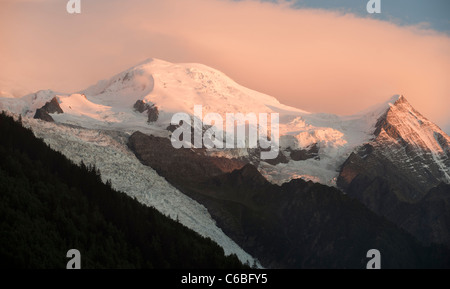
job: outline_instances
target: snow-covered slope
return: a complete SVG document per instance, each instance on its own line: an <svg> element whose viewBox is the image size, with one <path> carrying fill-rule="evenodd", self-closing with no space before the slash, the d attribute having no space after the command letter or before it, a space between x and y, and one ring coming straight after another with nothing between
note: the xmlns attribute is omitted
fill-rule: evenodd
<svg viewBox="0 0 450 289"><path fill-rule="evenodd" d="M211 112L220 114L225 118L225 113L257 113L270 112L299 113L303 111L282 105L273 97L242 87L220 72L211 68L198 64L175 64L155 59L150 59L140 64L114 76L110 79L101 81L87 89L74 94L63 94L50 91L41 91L35 94L25 96L19 106L4 102L3 106L12 112L24 114L27 110L32 111L56 95L64 114L52 116L59 123L79 125L87 128L117 130L131 132L138 129L150 133L161 133L170 123L171 118L174 113L183 112L193 114L194 105L203 105L203 115ZM146 103L153 103L157 105L160 113L158 121L150 126L146 123L146 115L133 111L133 106L137 100L142 100Z"/></svg>
<svg viewBox="0 0 450 289"><path fill-rule="evenodd" d="M64 94L51 91L42 91L17 99L1 99L0 107L22 115L33 116L34 111L56 95L64 114L50 114L57 123L76 125L84 128L120 131L130 134L138 130L146 133L169 138L170 134L167 128L174 113L183 112L193 115L194 105L203 105L203 115L211 112L220 114L225 119L226 113L280 113L280 142L281 150L287 160L274 165L266 162L258 162L259 170L273 183L282 183L294 178L302 178L334 186L341 166L354 150L373 139L377 121L401 96L394 96L386 102L351 116L340 116L331 114L311 113L283 105L275 98L241 86L219 71L200 64L175 64L156 59L149 59L107 80L103 80L84 90L74 94ZM156 122L147 123L147 116L134 110L133 106L138 100L157 105L160 115ZM289 156L291 150L307 150L316 145L318 149L317 157L293 161ZM215 154L228 157L244 157L250 153L246 150L218 151L212 150ZM440 148L429 142L431 136L427 135L423 141L432 146L434 151ZM416 142L417 138L411 139L405 138L409 141Z"/></svg>
<svg viewBox="0 0 450 289"><path fill-rule="evenodd" d="M35 111L56 95L64 114L52 114L53 119L58 123L69 124L92 129L115 130L131 133L137 130L154 135L170 137L166 129L174 113L185 112L193 115L194 105L203 105L203 115L211 112L220 114L225 119L226 113L280 113L281 148L304 149L316 143L319 148L319 158L272 166L262 162L259 169L271 181L281 183L293 178L301 177L334 186L339 166L356 146L369 139L370 130L379 111L348 117L343 117L330 114L314 114L280 104L275 98L246 88L238 84L219 71L199 64L175 64L155 59L150 59L115 76L110 79L101 81L87 89L74 94L57 93L49 90L28 95L20 99L1 99L0 108L32 117ZM135 111L132 106L138 100L156 104L160 112L157 123L147 124L147 115ZM233 157L236 153L221 152L223 156ZM239 154L245 156L248 152L240 150Z"/></svg>
<svg viewBox="0 0 450 289"><path fill-rule="evenodd" d="M281 110L300 112L300 110L283 105L275 98L249 89L239 85L224 74L212 68L199 64L175 64L155 59L150 59L109 79L98 83L82 92L87 95L90 101L114 107L130 108L137 99L142 99L146 102L156 103L161 111L168 113L185 112L193 114L194 105L203 105L204 114L211 112L224 115L229 112L254 113ZM161 121L169 120L163 117Z"/></svg>
<svg viewBox="0 0 450 289"><path fill-rule="evenodd" d="M20 114L23 116L33 117L33 116L37 109L41 108L47 102L57 95L61 96L66 95L61 93L57 93L51 90L42 90L35 93L26 95L20 98L0 98L0 109L8 111L15 114Z"/></svg>
<svg viewBox="0 0 450 289"><path fill-rule="evenodd" d="M377 124L377 130L375 133L377 137L376 141L383 143L395 143L400 147L411 146L418 155L414 157L423 160L422 167L427 167L431 164L424 163L426 159L430 159L431 163L439 168L436 173L440 172L442 181L450 183L450 137L436 125L423 116L411 106L409 102L402 95L389 109L384 117ZM385 150L391 160L398 160L402 155L392 150ZM416 171L421 168L414 168L417 159L403 157L401 161L410 163L409 166ZM426 175L425 171L424 173L417 176Z"/></svg>
<svg viewBox="0 0 450 289"><path fill-rule="evenodd" d="M126 145L126 135L112 131L106 132L75 127L70 127L28 118L23 118L23 124L31 128L37 137L41 138L54 149L61 152L70 159L77 163L83 162L87 165L95 165L100 171L104 182L110 180L113 188L126 193L146 205L155 207L159 211L175 220L177 219L183 224L203 236L210 238L224 248L225 254L236 254L241 261L253 264L253 258L243 250L222 231L211 217L206 208L180 192L155 172L152 168L142 165Z"/></svg>
<svg viewBox="0 0 450 289"><path fill-rule="evenodd" d="M287 157L286 148L297 149L302 149L317 145L319 149L318 157L299 161L295 161L291 160L287 163L281 163L274 166L261 162L259 169L266 177L270 181L281 184L294 178L301 178L328 185L335 186L341 165L357 147L369 141L374 137L373 134L378 118L401 96L394 96L384 103L377 105L357 114L349 116L340 116L332 114L317 113L301 114L288 122L280 124L280 132L281 136L280 143L283 152Z"/></svg>

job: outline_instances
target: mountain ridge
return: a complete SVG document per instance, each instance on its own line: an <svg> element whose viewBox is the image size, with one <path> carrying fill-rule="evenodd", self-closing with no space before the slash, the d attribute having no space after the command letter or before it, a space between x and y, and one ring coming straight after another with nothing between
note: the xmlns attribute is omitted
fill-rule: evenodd
<svg viewBox="0 0 450 289"><path fill-rule="evenodd" d="M190 155L196 153L189 149L176 150L163 138L148 136L136 131L129 140L129 146L141 162L157 169L158 173L165 177L175 186L189 196L205 206L221 228L245 250L257 258L263 266L270 268L360 268L364 267L365 246L379 248L384 252L385 268L418 268L427 263L436 265L440 257L432 257L427 262L421 247L413 237L382 217L376 215L358 201L344 194L336 188L298 179L291 181L280 186L267 181L253 165L248 163L234 170L223 171L212 169L205 170L201 176L192 177L190 173L203 170L205 164L212 165L216 164L213 157L196 152L197 161L191 161Z"/></svg>
<svg viewBox="0 0 450 289"><path fill-rule="evenodd" d="M450 222L447 215L450 209L448 205L450 198L450 187L441 185L450 183L450 137L412 107L404 97L400 97L377 121L373 139L355 150L342 165L337 182L339 188L360 201L377 214L384 216L409 232L425 243L435 242L450 245ZM448 193L439 195L438 200L429 196L436 190ZM424 218L429 222L422 222Z"/></svg>
<svg viewBox="0 0 450 289"><path fill-rule="evenodd" d="M43 107L45 103L56 97L64 113L50 115L57 123L80 126L90 129L113 130L122 131L130 135L137 130L157 136L170 137L170 132L167 128L174 113L183 112L193 115L193 105L203 105L203 115L209 112L219 113L224 117L226 113L261 113L280 113L280 144L282 152L278 158L283 163L275 167L279 162L261 162L257 167L269 181L280 184L294 178L301 178L335 186L342 165L352 152L372 139L378 118L396 102L400 96L393 96L387 101L356 114L347 116L319 113L312 113L283 105L273 97L246 88L238 84L219 71L200 64L174 64L156 59L148 59L106 80L102 80L86 89L74 94L60 93L49 90L41 91L18 99L0 98L0 108L26 116L32 117L38 109ZM132 107L137 101L156 106L159 114L156 120L149 125L147 115L136 112ZM297 157L291 158L291 151L305 151L313 146L317 148L316 158L306 159ZM233 158L237 155L251 157L251 152L247 150L233 151L210 151L224 157ZM441 142L448 142L448 135L439 131Z"/></svg>
<svg viewBox="0 0 450 289"><path fill-rule="evenodd" d="M421 221L415 217L413 222L406 221L413 207L425 211L421 216L430 221L430 210L445 212L445 207L437 206L436 197L425 198L435 187L439 187L439 192L448 190L439 183L449 183L450 137L410 105L404 96L397 95L380 104L353 115L344 116L322 113L311 113L283 105L273 97L256 92L241 86L217 70L198 64L174 64L159 60L150 60L137 65L75 94L66 94L47 90L28 95L20 99L0 99L0 108L15 112L26 118L32 117L36 110L42 109L48 101L55 98L64 113L49 113L55 122L54 126L63 129L74 126L80 129L75 133L88 135L96 131L104 131L128 145L134 156L159 172L168 164L185 166L188 159L199 163L199 168L187 169L187 176L196 182L207 177L214 177L253 164L265 179L280 186L294 179L302 179L341 189L379 215L383 216L400 226L425 243L438 242L447 242L450 228L442 212L441 227ZM185 112L191 114L194 104L203 105L204 113L215 112L222 114L240 112L280 113L280 153L275 160L265 161L255 158L255 150L245 149L205 149L193 150L178 163L174 156L184 155L182 151L171 151L170 138L173 128L168 125L174 112ZM48 128L35 122L29 122L31 127L73 158L79 158L80 152L75 151L75 146L65 150L64 141L72 141L71 131L61 139L54 133L43 132ZM135 103L158 108L158 114L149 123L149 115L135 110ZM155 143L153 163L144 161L140 153L146 153L144 149L149 139ZM96 145L99 138L90 136L80 141ZM121 180L127 179L119 170L111 174ZM173 172L165 176L176 181L180 174ZM438 198L444 202L447 195L441 193Z"/></svg>

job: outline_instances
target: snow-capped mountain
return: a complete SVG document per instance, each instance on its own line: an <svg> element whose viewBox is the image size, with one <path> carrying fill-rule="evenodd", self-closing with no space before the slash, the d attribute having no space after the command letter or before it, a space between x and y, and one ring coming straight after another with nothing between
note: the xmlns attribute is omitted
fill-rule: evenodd
<svg viewBox="0 0 450 289"><path fill-rule="evenodd" d="M375 134L377 136L375 141L379 143L389 143L389 150L383 149L388 152L387 156L395 163L408 163L408 166L404 166L404 169L410 169L416 172L421 183L436 183L441 181L450 182L450 137L433 123L423 116L409 104L405 97L401 96L377 122ZM422 166L420 166L418 160L422 161ZM431 175L436 177L430 180Z"/></svg>
<svg viewBox="0 0 450 289"><path fill-rule="evenodd" d="M320 113L316 114L283 105L273 97L246 88L236 83L221 72L199 64L175 64L155 59L151 59L114 76L108 80L101 81L85 90L73 94L59 93L50 90L42 91L25 96L20 99L1 99L0 108L31 117L47 102L56 97L64 114L50 114L57 123L74 125L92 129L115 130L131 133L138 130L146 133L168 137L170 133L167 128L174 113L183 112L193 115L194 105L202 105L204 114L211 112L221 114L224 118L226 113L280 113L280 145L286 160L274 166L261 161L259 170L272 182L282 183L294 178L302 178L330 185L335 185L340 166L356 147L370 140L377 120L394 100L364 113L351 116L341 116ZM148 125L146 115L135 111L133 107L137 100L157 105L159 112L158 121ZM250 153L246 150L222 151L211 150L211 154L222 155L227 157L246 156ZM313 148L317 151L314 158L290 158L290 153L303 150L307 151Z"/></svg>
<svg viewBox="0 0 450 289"><path fill-rule="evenodd" d="M193 114L194 105L203 105L204 114L212 112L224 115L228 112L239 112L243 113L284 111L301 112L300 110L282 105L273 97L242 87L220 72L211 68L198 64L175 64L155 59L150 59L140 64L114 76L108 80L103 80L85 90L72 94L60 93L49 90L43 91L28 95L19 100L2 100L2 108L17 113L30 116L34 115L35 110L39 108L56 96L64 113L54 117L57 123L74 124L89 128L128 131L134 131L138 128L152 133L159 128L165 129L170 123L170 119L174 113L183 112ZM137 100L142 100L146 103L153 103L157 105L160 112L158 121L151 126L147 125L145 116L133 110L133 106Z"/></svg>
<svg viewBox="0 0 450 289"><path fill-rule="evenodd" d="M373 135L373 139L357 148L343 164L337 182L338 186L350 195L358 199L374 212L384 216L409 232L425 243L450 243L450 226L448 219L450 192L449 187L444 184L450 183L450 137L434 124L428 120L412 107L404 97L400 97L393 103L377 121Z"/></svg>
<svg viewBox="0 0 450 289"><path fill-rule="evenodd" d="M395 168L397 178L400 173L404 178L405 183L412 187L409 194L402 197L411 202L420 199L427 191L441 182L450 183L450 138L438 127L423 116L409 104L405 97L401 96L393 103L377 121L373 134L374 138L359 148L345 163L340 174L340 185L345 188L360 174L372 175L376 172L382 170L388 171L386 167L388 162L391 169Z"/></svg>
<svg viewBox="0 0 450 289"><path fill-rule="evenodd" d="M55 97L64 113L49 113L57 123L74 125L90 129L115 130L130 134L137 130L158 136L169 137L171 132L167 128L174 113L183 112L193 115L194 105L203 105L203 114L218 113L224 117L228 113L280 113L280 136L281 158L272 162L259 162L259 169L268 180L280 184L294 178L301 178L335 186L342 165L354 150L376 138L392 138L392 123L402 125L400 131L403 141L414 147L427 148L427 152L437 166L432 173L437 179L450 182L448 160L445 161L448 144L448 136L435 125L425 119L409 105L394 105L406 98L395 96L384 103L351 116L342 116L320 113L311 113L281 104L276 98L246 88L238 84L219 71L200 64L175 64L156 59L149 59L107 80L103 80L84 90L74 94L60 93L48 90L27 95L19 99L11 98L1 98L0 108L26 116L33 117L38 109ZM156 122L148 123L146 115L135 110L133 106L138 100L156 105L160 113ZM244 157L251 153L247 150L218 150L210 149L209 154L232 158L237 156ZM384 123L384 128L380 130L379 118L387 113L389 121ZM407 164L416 170L422 164L416 158L417 164ZM396 162L402 162L405 158L387 151L397 158ZM312 151L309 156L295 157Z"/></svg>
<svg viewBox="0 0 450 289"><path fill-rule="evenodd" d="M161 138L171 138L170 122L174 113L183 112L194 115L194 105L202 105L204 114L216 113L225 118L226 113L278 113L280 117L280 155L274 160L255 159L255 153L250 149L213 149L203 150L192 159L200 160L204 157L221 157L240 160L227 168L229 169L247 162L254 164L265 178L273 183L280 184L298 178L338 187L353 195L362 190L372 202L371 191L384 192L385 178L391 180L392 191L400 201L417 202L433 187L441 182L450 183L450 137L414 109L403 96L394 96L381 104L351 116L340 116L332 114L312 113L281 104L276 98L243 87L219 71L200 64L175 64L155 59L149 59L127 70L76 93L60 93L49 90L41 91L18 98L0 98L0 110L7 110L27 118L24 122L49 144L77 162L82 160L96 165L115 186L131 195L141 196L140 200L159 209L164 204L162 211L173 216L180 212L177 199L181 194L166 181L161 180L154 171L144 173L145 169L140 167L138 179L119 167L141 164L127 146L127 139L138 131ZM229 252L238 252L242 260L251 258L217 228L209 215L205 217L204 207L196 207L195 202L183 195L183 203L190 204L179 220L193 229L214 239ZM135 106L139 103L143 107L154 105L159 111L155 121L149 122L148 116ZM147 185L164 194L147 195ZM30 119L34 117L55 122L50 124ZM380 206L380 202L371 205L364 201L371 208L384 215L383 210L377 211L373 206ZM188 216L203 216L196 222L191 221ZM150 184L146 184L146 178L151 179Z"/></svg>

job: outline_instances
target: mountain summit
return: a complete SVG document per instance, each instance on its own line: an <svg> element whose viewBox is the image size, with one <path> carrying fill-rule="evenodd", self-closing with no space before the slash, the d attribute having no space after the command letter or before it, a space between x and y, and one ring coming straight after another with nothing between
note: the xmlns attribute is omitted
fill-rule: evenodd
<svg viewBox="0 0 450 289"><path fill-rule="evenodd" d="M376 122L373 139L357 148L342 165L337 181L337 185L351 196L355 197L377 214L384 216L409 232L425 243L441 243L450 244L450 176L450 137L411 106L404 96L400 96L381 116Z"/></svg>
<svg viewBox="0 0 450 289"><path fill-rule="evenodd" d="M413 166L412 170L416 171L422 178L418 181L424 184L428 183L432 184L436 184L441 181L450 182L450 137L436 125L423 116L416 110L412 107L405 97L401 96L389 109L383 117L377 122L375 134L379 142L388 142L396 145L397 150L391 146L391 152L390 157L395 161L402 159L407 162L412 163L416 160L422 160L422 166ZM397 149L400 147L404 148L401 152Z"/></svg>
<svg viewBox="0 0 450 289"><path fill-rule="evenodd" d="M363 178L372 179L376 176L392 179L392 184L398 184L398 197L409 202L413 202L422 198L427 191L436 186L441 182L450 183L450 137L443 132L440 128L423 116L411 106L404 96L400 96L375 123L374 139L364 144L352 154L342 167L338 183L342 188L347 189L353 181Z"/></svg>
<svg viewBox="0 0 450 289"><path fill-rule="evenodd" d="M220 114L224 118L227 113L280 113L280 141L281 151L278 159L268 162L256 162L257 167L269 181L280 184L295 178L301 178L337 187L336 182L340 176L340 186L346 188L355 175L347 168L340 174L342 166L347 159L367 144L371 146L387 146L382 150L386 157L405 170L417 171L422 177L413 179L420 190L436 185L439 181L450 182L449 161L449 137L435 125L422 116L401 96L391 97L387 102L354 115L344 116L322 113L311 113L281 104L276 98L241 86L221 72L201 64L176 64L157 59L147 59L141 63L77 93L69 94L45 90L16 99L0 98L0 108L26 116L33 117L39 109L55 98L64 113L50 113L46 119L53 119L56 123L72 125L93 129L120 131L130 135L136 131L163 137L170 137L171 131L167 129L174 113L183 112L193 115L194 105L202 105L204 115L210 112ZM240 157L252 158L251 153L245 150L233 151L213 151L211 153L229 158ZM146 107L150 107L157 112L150 123L148 114L135 109L136 102ZM420 198L420 193L411 193L408 198Z"/></svg>

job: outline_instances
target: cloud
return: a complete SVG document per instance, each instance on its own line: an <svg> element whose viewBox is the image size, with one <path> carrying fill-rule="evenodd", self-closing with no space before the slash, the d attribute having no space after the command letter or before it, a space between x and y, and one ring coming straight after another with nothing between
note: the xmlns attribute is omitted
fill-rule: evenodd
<svg viewBox="0 0 450 289"><path fill-rule="evenodd" d="M419 27L405 27L367 17L363 18L350 14L313 9L292 9L284 1L280 4L254 1L201 0L129 1L110 0L82 1L82 15L68 15L65 10L65 2L12 3L5 9L0 9L0 40L7 45L0 46L0 79L10 79L32 90L51 88L63 91L76 91L127 68L150 56L174 62L200 62L221 70L241 84L277 97L281 102L307 110L349 114L385 100L394 94L404 94L419 111L442 127L450 125L448 110L450 106L450 37Z"/></svg>

